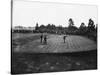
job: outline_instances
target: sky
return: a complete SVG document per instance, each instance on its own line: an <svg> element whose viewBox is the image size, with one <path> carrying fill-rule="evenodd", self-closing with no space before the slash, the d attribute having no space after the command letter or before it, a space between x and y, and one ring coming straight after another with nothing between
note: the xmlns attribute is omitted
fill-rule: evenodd
<svg viewBox="0 0 100 75"><path fill-rule="evenodd" d="M68 25L68 21L71 17L73 19L75 26L79 27L83 21L87 27L88 23L88 21L91 17L95 24L99 23L97 22L98 18L97 11L97 6L91 5L70 4L62 3L56 3L40 2L29 1L25 0L27 1L23 0L13 0L13 15L12 13L13 17L12 24L14 26L20 26L31 27L35 27L37 22L39 25L39 26L43 24L45 25L50 24L55 24L57 26L62 25L63 27L67 27Z"/></svg>

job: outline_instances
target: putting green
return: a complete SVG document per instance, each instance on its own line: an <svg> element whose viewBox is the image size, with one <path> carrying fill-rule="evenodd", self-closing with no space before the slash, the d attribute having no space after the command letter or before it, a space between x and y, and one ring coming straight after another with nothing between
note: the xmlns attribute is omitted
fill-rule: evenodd
<svg viewBox="0 0 100 75"><path fill-rule="evenodd" d="M47 44L42 44L40 43L40 39L33 41L30 42L22 46L19 46L14 49L15 52L29 52L44 53L58 53L69 52L73 52L86 51L93 50L97 49L97 44L93 41L87 38L80 36L71 35L66 37L65 44L63 40L63 35L49 35L49 38L47 40Z"/></svg>

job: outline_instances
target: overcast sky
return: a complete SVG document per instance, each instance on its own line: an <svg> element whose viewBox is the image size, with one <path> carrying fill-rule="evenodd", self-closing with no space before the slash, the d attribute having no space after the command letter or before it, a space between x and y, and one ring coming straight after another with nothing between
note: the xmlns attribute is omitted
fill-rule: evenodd
<svg viewBox="0 0 100 75"><path fill-rule="evenodd" d="M27 27L29 26L34 27L36 25L37 21L39 25L43 24L46 25L50 23L51 24L55 24L56 26L61 25L65 27L69 26L68 25L68 19L71 18L73 19L75 26L79 27L82 21L83 22L84 22L87 26L89 18L92 18L93 19L95 24L97 24L97 6L87 5L67 4L63 3L65 4L61 3L47 3L41 2L41 3L39 2L25 1L14 0L13 3L13 26L20 26L18 25Z"/></svg>

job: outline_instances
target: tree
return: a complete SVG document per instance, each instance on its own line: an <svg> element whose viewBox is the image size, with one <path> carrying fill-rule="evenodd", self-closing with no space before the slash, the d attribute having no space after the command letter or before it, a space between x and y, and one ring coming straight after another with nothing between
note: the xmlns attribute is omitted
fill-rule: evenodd
<svg viewBox="0 0 100 75"><path fill-rule="evenodd" d="M71 17L69 20L69 26L73 26L74 24L74 22Z"/></svg>
<svg viewBox="0 0 100 75"><path fill-rule="evenodd" d="M82 29L86 28L85 23L82 22L79 28L79 29L84 30Z"/></svg>
<svg viewBox="0 0 100 75"><path fill-rule="evenodd" d="M36 23L35 31L36 30L38 30L39 26L38 28L38 23Z"/></svg>
<svg viewBox="0 0 100 75"><path fill-rule="evenodd" d="M85 23L82 22L79 28L79 32L82 36L83 35L87 32L87 27L86 29Z"/></svg>
<svg viewBox="0 0 100 75"><path fill-rule="evenodd" d="M94 22L90 17L88 24L88 31L90 32L95 30L95 27Z"/></svg>
<svg viewBox="0 0 100 75"><path fill-rule="evenodd" d="M76 34L76 32L78 29L75 25L74 27L74 22L72 18L69 19L69 20L68 33L71 34Z"/></svg>
<svg viewBox="0 0 100 75"><path fill-rule="evenodd" d="M85 27L85 23L83 21L80 26L81 27Z"/></svg>
<svg viewBox="0 0 100 75"><path fill-rule="evenodd" d="M45 27L47 27L47 29L51 29L51 24L49 24Z"/></svg>
<svg viewBox="0 0 100 75"><path fill-rule="evenodd" d="M43 29L46 27L42 24L41 26L40 24L40 28Z"/></svg>
<svg viewBox="0 0 100 75"><path fill-rule="evenodd" d="M40 24L39 31L42 32L47 32L47 29L45 25L43 23L41 26Z"/></svg>
<svg viewBox="0 0 100 75"><path fill-rule="evenodd" d="M58 29L61 30L63 29L61 24L60 26L59 24Z"/></svg>

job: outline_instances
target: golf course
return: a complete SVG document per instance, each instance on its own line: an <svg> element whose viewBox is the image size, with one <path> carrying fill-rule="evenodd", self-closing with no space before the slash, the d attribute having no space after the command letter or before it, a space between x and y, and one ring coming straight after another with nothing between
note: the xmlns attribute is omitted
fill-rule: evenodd
<svg viewBox="0 0 100 75"><path fill-rule="evenodd" d="M82 36L72 35L66 35L65 43L64 44L63 37L65 35L60 35L46 34L44 35L47 35L47 44L44 44L40 42L40 34L32 34L34 35L30 34L31 35L24 34L22 37L22 35L18 37L18 34L16 39L16 37L14 37L14 40L13 38L15 45L16 43L16 47L14 49L15 52L26 52L41 53L57 53L72 52L87 51L96 49L97 47L96 43L94 41Z"/></svg>
<svg viewBox="0 0 100 75"><path fill-rule="evenodd" d="M47 72L67 71L82 70L88 70L97 69L97 47L96 42L86 37L74 35L67 35L66 34L66 39L64 44L63 36L65 36L65 35L49 34L45 34L43 35L47 35L47 42L45 45L43 41L41 44L40 39L40 33L36 34L23 34L19 33L21 34L12 34L12 63L11 69L12 67L11 73L14 74L23 74Z"/></svg>

